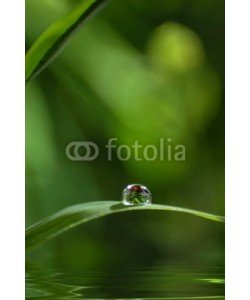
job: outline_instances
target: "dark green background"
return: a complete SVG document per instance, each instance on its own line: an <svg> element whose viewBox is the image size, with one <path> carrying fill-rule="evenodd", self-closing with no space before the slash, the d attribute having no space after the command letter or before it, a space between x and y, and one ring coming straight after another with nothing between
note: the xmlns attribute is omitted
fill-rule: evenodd
<svg viewBox="0 0 250 300"><path fill-rule="evenodd" d="M123 188L129 183L139 182L149 186L153 196L153 202L187 207L223 215L224 211L224 1L220 0L126 0L113 0L82 27L55 61L38 77L27 85L26 92L26 222L27 226L67 206L82 202L120 199ZM64 234L33 253L31 257L72 268L99 266L111 267L171 262L220 265L224 264L224 225L181 214L154 212L132 212L96 220ZM160 138L172 138L172 145L183 144L186 148L186 162L163 161L120 161L115 158L108 163L105 145L110 137L116 137L119 144L131 145L136 139L143 145L151 144L158 145ZM76 5L78 1L42 1L26 0L26 44L28 49L40 33L59 17ZM101 149L98 159L92 162L72 162L65 156L65 148L71 141L94 141Z"/></svg>

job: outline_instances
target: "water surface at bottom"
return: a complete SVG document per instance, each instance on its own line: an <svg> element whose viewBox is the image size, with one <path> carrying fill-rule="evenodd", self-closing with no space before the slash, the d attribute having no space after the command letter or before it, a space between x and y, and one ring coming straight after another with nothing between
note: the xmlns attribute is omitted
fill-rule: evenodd
<svg viewBox="0 0 250 300"><path fill-rule="evenodd" d="M170 299L176 300L201 299L219 299L224 299L224 274L223 269L210 267L206 268L168 267L141 268L118 271L110 270L87 270L80 272L63 272L51 269L44 270L37 267L28 266L26 276L26 299L53 299L57 300L86 299Z"/></svg>

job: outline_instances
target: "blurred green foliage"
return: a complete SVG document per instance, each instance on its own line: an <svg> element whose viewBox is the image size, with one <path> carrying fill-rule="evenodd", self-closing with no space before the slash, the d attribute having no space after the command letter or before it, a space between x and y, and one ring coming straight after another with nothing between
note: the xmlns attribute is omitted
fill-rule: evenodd
<svg viewBox="0 0 250 300"><path fill-rule="evenodd" d="M148 186L153 194L153 202L187 207L224 215L224 0L154 0L111 0L106 7L86 23L70 41L58 58L40 75L26 87L26 219L27 226L69 205L85 202L108 199L120 199L122 189L129 183L139 182ZM223 264L224 246L224 226L185 216L139 212L109 217L89 223L58 238L32 255L52 262L74 267L97 265L112 265L174 260L204 261ZM131 145L137 139L142 145L153 144L158 145L160 138L172 138L172 144L183 144L186 148L186 162L164 161L120 161L116 159L108 162L105 147L110 137L116 137L119 144ZM26 43L28 49L37 37L54 21L81 1L26 0ZM65 156L65 148L69 142L86 140L96 142L101 150L97 160L90 162L72 162Z"/></svg>

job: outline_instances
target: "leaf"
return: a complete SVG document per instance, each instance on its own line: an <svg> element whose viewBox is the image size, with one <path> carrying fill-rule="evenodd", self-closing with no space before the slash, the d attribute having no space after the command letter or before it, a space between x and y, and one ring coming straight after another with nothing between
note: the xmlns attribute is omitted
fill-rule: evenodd
<svg viewBox="0 0 250 300"><path fill-rule="evenodd" d="M130 211L147 210L172 211L186 213L201 217L207 219L220 222L224 222L224 217L190 209L171 206L154 204L137 206L125 206L119 201L99 201L95 202L92 202L75 205L64 209L53 215L44 219L30 227L26 231L26 249L29 250L33 249L52 238L69 229L77 226L81 224L97 218L115 213Z"/></svg>
<svg viewBox="0 0 250 300"><path fill-rule="evenodd" d="M93 13L104 4L108 0L83 0L83 2L75 9L63 17L58 20L42 33L28 51L26 55L25 74L25 78L26 82L27 82L39 74L51 61L57 55L69 38L89 16Z"/></svg>

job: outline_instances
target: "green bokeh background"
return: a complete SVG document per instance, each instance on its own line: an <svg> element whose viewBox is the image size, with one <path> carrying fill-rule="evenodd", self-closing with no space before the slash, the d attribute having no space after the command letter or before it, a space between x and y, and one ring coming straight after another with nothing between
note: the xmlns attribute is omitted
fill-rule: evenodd
<svg viewBox="0 0 250 300"><path fill-rule="evenodd" d="M26 86L26 222L27 226L67 206L83 202L120 199L123 188L129 183L139 182L148 186L153 194L153 202L187 207L223 215L224 211L224 0L112 0L98 14L93 17L74 35L60 55L44 72ZM34 252L31 256L42 261L74 268L93 266L125 266L174 261L198 264L206 263L215 265L224 263L224 225L180 214L155 212L131 212L96 220L65 233ZM136 161L132 159L120 162L113 151L113 161L108 161L105 145L111 137L117 138L117 145L130 145L137 139L141 145L152 144L158 146L160 138L171 138L171 145L183 144L186 148L186 162L166 161ZM34 41L49 25L76 5L80 1L26 0L26 44L28 49ZM100 147L100 154L94 162L73 162L66 157L65 148L71 141L93 141Z"/></svg>

